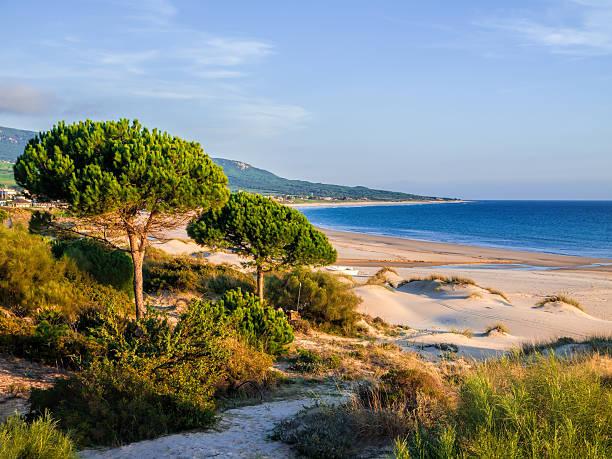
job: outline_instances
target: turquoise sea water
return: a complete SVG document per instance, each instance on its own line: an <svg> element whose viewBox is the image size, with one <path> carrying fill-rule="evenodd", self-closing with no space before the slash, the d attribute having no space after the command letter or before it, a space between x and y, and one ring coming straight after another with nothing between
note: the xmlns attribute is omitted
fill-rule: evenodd
<svg viewBox="0 0 612 459"><path fill-rule="evenodd" d="M560 254L612 258L612 201L475 201L475 202L395 206L389 205L353 207L305 207L300 209L313 224L325 228L422 240L516 249Z"/></svg>

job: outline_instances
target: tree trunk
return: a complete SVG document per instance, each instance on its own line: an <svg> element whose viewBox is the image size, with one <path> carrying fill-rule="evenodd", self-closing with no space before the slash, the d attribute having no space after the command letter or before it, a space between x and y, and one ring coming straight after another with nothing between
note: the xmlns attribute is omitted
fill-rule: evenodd
<svg viewBox="0 0 612 459"><path fill-rule="evenodd" d="M129 234L130 250L133 263L134 272L133 283L136 312L136 318L139 319L145 316L146 310L143 293L143 264L145 252L145 245L144 241L147 239L140 238L135 234Z"/></svg>
<svg viewBox="0 0 612 459"><path fill-rule="evenodd" d="M264 272L262 268L258 266L257 269L257 289L260 302L261 303L263 304L264 298Z"/></svg>

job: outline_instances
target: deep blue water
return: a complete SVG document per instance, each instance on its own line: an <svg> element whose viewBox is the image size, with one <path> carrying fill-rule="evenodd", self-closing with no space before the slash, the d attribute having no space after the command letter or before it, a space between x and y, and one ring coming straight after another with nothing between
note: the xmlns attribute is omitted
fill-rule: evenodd
<svg viewBox="0 0 612 459"><path fill-rule="evenodd" d="M612 201L474 201L476 202L395 206L334 207L305 207L300 209L313 224L325 228L438 242L458 243L483 246L508 248L560 254L612 258Z"/></svg>

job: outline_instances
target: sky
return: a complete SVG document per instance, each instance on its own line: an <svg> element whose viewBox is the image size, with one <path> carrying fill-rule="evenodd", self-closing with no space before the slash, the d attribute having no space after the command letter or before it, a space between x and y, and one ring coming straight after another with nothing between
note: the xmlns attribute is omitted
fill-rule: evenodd
<svg viewBox="0 0 612 459"><path fill-rule="evenodd" d="M44 131L60 120L138 118L142 123L200 143L211 156L242 160L285 177L469 199L612 199L612 0L530 0L526 1L452 0L409 1L319 0L299 1L113 0L3 1L0 12L0 125Z"/></svg>

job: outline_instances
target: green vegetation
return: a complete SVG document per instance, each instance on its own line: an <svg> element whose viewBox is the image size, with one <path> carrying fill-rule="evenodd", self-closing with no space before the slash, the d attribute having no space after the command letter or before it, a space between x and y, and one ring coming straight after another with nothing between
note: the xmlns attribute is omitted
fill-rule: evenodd
<svg viewBox="0 0 612 459"><path fill-rule="evenodd" d="M6 210L0 208L0 225L5 223L8 219L10 215L9 214Z"/></svg>
<svg viewBox="0 0 612 459"><path fill-rule="evenodd" d="M559 360L553 356L547 357L538 356L525 362L512 358L481 365L474 374L468 376L459 391L459 403L447 425L424 430L419 438L413 437L411 444L413 453L422 457L498 457L521 458L525 457L592 458L608 458L612 453L612 390L604 377L609 361L596 356L580 360Z"/></svg>
<svg viewBox="0 0 612 459"><path fill-rule="evenodd" d="M436 374L420 368L406 368L388 372L379 383L361 385L355 392L349 402L338 405L328 405L322 404L313 408L307 408L291 419L281 422L274 431L273 438L291 444L299 453L309 457L342 458L357 457L371 452L373 457L378 449L391 442L397 437L406 435L421 423L428 425L433 425L441 421L450 402L442 382Z"/></svg>
<svg viewBox="0 0 612 459"><path fill-rule="evenodd" d="M56 422L51 419L49 415L45 415L28 424L23 418L16 415L10 417L0 425L0 456L4 459L68 459L77 457L75 449L70 437L59 431Z"/></svg>
<svg viewBox="0 0 612 459"><path fill-rule="evenodd" d="M110 247L92 239L80 238L76 239L70 239L56 240L52 246L52 252L58 258L65 256L74 261L80 270L88 273L98 282L104 285L109 285L131 296L133 295L133 267L131 258L124 252Z"/></svg>
<svg viewBox="0 0 612 459"><path fill-rule="evenodd" d="M358 317L356 309L361 300L352 290L352 285L333 275L320 271L312 271L300 269L278 276L271 276L268 283L269 298L271 303L286 310L294 309L299 311L302 317L323 330L351 334L355 334Z"/></svg>
<svg viewBox="0 0 612 459"><path fill-rule="evenodd" d="M332 264L336 259L336 253L324 234L314 228L308 221L305 216L296 210L280 204L263 196L240 192L232 194L225 207L206 211L189 224L187 231L190 237L200 244L216 248L230 248L240 255L251 258L257 272L257 287L260 300L264 300L264 272L295 266Z"/></svg>
<svg viewBox="0 0 612 459"><path fill-rule="evenodd" d="M201 259L195 259L191 257L171 257L153 249L148 249L143 269L144 289L147 293L175 292L187 292L209 296L220 295L229 290L240 289L245 292L255 292L255 283L253 276L242 272L229 265L215 265Z"/></svg>
<svg viewBox="0 0 612 459"><path fill-rule="evenodd" d="M89 120L68 125L61 121L49 131L40 134L28 143L23 154L18 158L14 169L16 182L33 194L67 202L73 216L79 219L68 226L56 225L58 229L68 229L86 236L99 238L122 248L127 237L134 268L134 292L137 316L142 317L145 312L143 293L142 266L145 252L150 236L181 224L194 209L214 209L224 204L228 197L227 180L220 167L216 166L196 142L188 142L160 131L144 128L136 121L123 120L115 122L94 122Z"/></svg>
<svg viewBox="0 0 612 459"><path fill-rule="evenodd" d="M541 301L536 304L536 307L541 307L546 305L546 304L559 302L565 304L570 305L584 312L584 308L580 302L566 295L562 294L558 294L556 295L552 295L548 296Z"/></svg>
<svg viewBox="0 0 612 459"><path fill-rule="evenodd" d="M291 364L290 368L301 373L314 374L322 374L330 370L336 369L340 366L341 360L339 356L334 354L330 354L324 355L316 351L305 349L298 349L295 357L291 359Z"/></svg>
<svg viewBox="0 0 612 459"><path fill-rule="evenodd" d="M13 165L12 163L0 160L0 187L10 187L15 186L15 183L13 173Z"/></svg>

